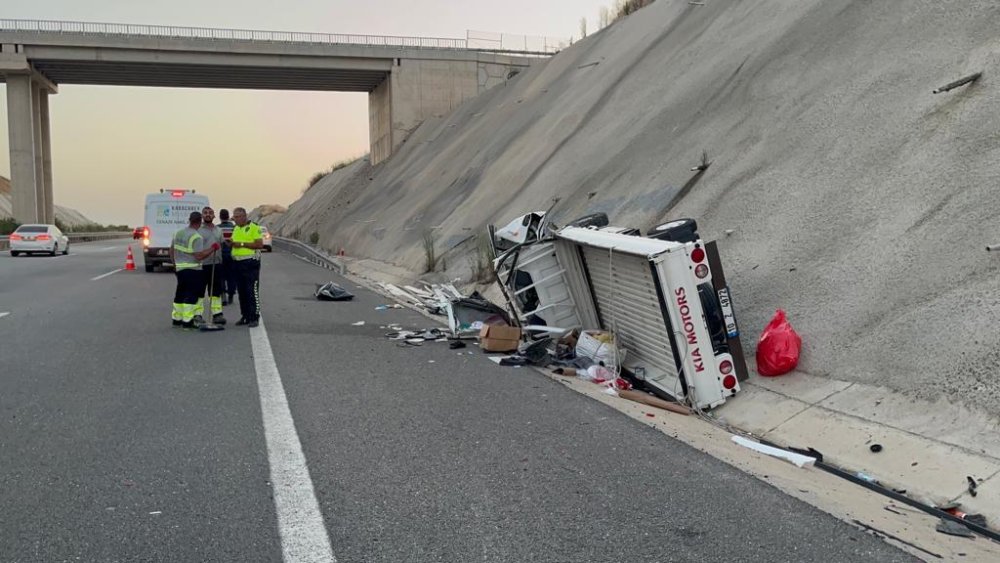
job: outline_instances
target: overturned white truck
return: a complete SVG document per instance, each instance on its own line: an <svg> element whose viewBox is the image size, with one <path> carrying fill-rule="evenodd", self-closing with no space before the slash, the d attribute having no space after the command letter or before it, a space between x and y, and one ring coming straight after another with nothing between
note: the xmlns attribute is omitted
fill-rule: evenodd
<svg viewBox="0 0 1000 563"><path fill-rule="evenodd" d="M505 295L521 324L563 328L602 329L613 334L622 372L662 397L675 399L700 409L715 408L737 392L748 374L730 296L715 243L700 240L694 220L674 221L651 230L649 238L638 236L638 230L595 225L545 229L544 214L534 213L524 216L524 226L539 236L520 237L522 229L505 227L494 238L511 240L514 230L521 239L496 259L495 266Z"/></svg>

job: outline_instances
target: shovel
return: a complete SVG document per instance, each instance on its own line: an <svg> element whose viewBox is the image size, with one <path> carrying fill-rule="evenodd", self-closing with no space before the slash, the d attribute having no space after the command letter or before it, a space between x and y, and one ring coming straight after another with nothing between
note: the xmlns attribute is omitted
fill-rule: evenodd
<svg viewBox="0 0 1000 563"><path fill-rule="evenodd" d="M203 308L208 311L208 316L210 320L213 316L211 308L212 290L214 286L214 276L217 264L213 266L210 277L210 282L206 289L206 296L203 298L207 306ZM206 332L220 331L225 330L224 326L215 324L209 320L199 326L199 331Z"/></svg>

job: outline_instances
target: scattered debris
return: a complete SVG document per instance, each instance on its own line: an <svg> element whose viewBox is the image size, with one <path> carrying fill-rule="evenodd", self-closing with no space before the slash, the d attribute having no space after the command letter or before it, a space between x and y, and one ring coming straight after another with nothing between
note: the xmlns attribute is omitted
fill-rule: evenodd
<svg viewBox="0 0 1000 563"><path fill-rule="evenodd" d="M617 393L619 397L642 404L655 407L682 415L691 415L691 410L689 407L676 403L664 400L644 392L632 390L621 390Z"/></svg>
<svg viewBox="0 0 1000 563"><path fill-rule="evenodd" d="M882 451L883 450L883 446L879 444L875 443L877 444L872 444L869 449L873 453L878 453Z"/></svg>
<svg viewBox="0 0 1000 563"><path fill-rule="evenodd" d="M493 325L482 326L479 335L479 345L481 349L487 352L508 352L517 350L520 343L521 335L521 330L516 327Z"/></svg>
<svg viewBox="0 0 1000 563"><path fill-rule="evenodd" d="M983 73L980 71L951 82L932 91L933 94L943 93L967 84L973 83L981 77Z"/></svg>
<svg viewBox="0 0 1000 563"><path fill-rule="evenodd" d="M885 510L892 513L899 515L904 515L905 517L905 514L894 509L890 506L885 506L884 509Z"/></svg>
<svg viewBox="0 0 1000 563"><path fill-rule="evenodd" d="M575 368L565 367L565 368L562 367L554 369L552 373L556 375L562 375L568 377L577 377L577 371Z"/></svg>
<svg viewBox="0 0 1000 563"><path fill-rule="evenodd" d="M755 442L741 436L733 435L731 440L739 445L766 455L779 458L789 462L801 468L814 464L816 460L811 457Z"/></svg>
<svg viewBox="0 0 1000 563"><path fill-rule="evenodd" d="M971 476L967 476L967 481L968 485L967 489L969 494L973 497L976 497L978 493L977 490L978 485L975 479Z"/></svg>
<svg viewBox="0 0 1000 563"><path fill-rule="evenodd" d="M854 475L858 478L868 483L876 484L880 484L877 479L869 475L859 471Z"/></svg>
<svg viewBox="0 0 1000 563"><path fill-rule="evenodd" d="M359 321L351 324L353 325L351 326L363 326L366 324L365 321Z"/></svg>
<svg viewBox="0 0 1000 563"><path fill-rule="evenodd" d="M957 522L942 518L938 523L935 528L938 532L953 536L973 538L975 534L965 526Z"/></svg>
<svg viewBox="0 0 1000 563"><path fill-rule="evenodd" d="M328 283L317 285L314 295L318 300L325 301L345 301L352 300L355 296L339 285L333 282L326 282Z"/></svg>
<svg viewBox="0 0 1000 563"><path fill-rule="evenodd" d="M700 164L696 166L691 168L691 171L696 172L703 172L709 168L712 163L709 159L708 156L707 150L703 150Z"/></svg>

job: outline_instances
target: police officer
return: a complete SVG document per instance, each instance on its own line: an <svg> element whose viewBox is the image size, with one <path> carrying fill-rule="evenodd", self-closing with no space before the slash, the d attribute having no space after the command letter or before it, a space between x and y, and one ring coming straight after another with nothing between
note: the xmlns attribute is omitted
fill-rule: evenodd
<svg viewBox="0 0 1000 563"><path fill-rule="evenodd" d="M225 244L222 250L222 268L224 283L224 291L222 301L222 305L227 305L232 303L237 290L235 271L235 267L231 256L231 245ZM219 214L220 221L219 226L223 234L224 240L230 240L235 224L230 219L230 215L228 209L220 209Z"/></svg>
<svg viewBox="0 0 1000 563"><path fill-rule="evenodd" d="M210 296L210 310L213 324L226 325L226 320L222 313L223 278L221 253L217 252L201 261L204 286L200 292L195 308L194 324L199 325L204 323L204 297L206 287ZM198 231L204 241L205 246L221 245L224 239L221 229L213 224L215 216L214 210L207 206L202 209L202 224Z"/></svg>
<svg viewBox="0 0 1000 563"><path fill-rule="evenodd" d="M170 250L170 258L175 268L177 283L173 305L172 320L175 327L194 328L195 305L203 293L204 285L201 262L221 248L218 243L207 246L198 230L202 224L202 215L198 212L192 212L189 217L189 225L175 233Z"/></svg>
<svg viewBox="0 0 1000 563"><path fill-rule="evenodd" d="M236 224L231 237L227 242L231 247L231 255L235 266L241 314L241 318L235 325L245 325L252 328L258 326L260 317L259 286L261 247L263 249L263 237L259 226L249 220L245 208L238 207L233 210L233 219Z"/></svg>

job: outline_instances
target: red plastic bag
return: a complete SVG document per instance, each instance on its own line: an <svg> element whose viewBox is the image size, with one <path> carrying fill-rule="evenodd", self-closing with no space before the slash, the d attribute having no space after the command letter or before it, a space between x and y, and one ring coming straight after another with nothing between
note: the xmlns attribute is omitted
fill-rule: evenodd
<svg viewBox="0 0 1000 563"><path fill-rule="evenodd" d="M763 332L759 340L756 354L757 368L758 373L763 376L778 376L790 372L797 366L801 350L801 339L787 320L784 311L779 309Z"/></svg>

